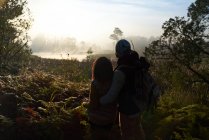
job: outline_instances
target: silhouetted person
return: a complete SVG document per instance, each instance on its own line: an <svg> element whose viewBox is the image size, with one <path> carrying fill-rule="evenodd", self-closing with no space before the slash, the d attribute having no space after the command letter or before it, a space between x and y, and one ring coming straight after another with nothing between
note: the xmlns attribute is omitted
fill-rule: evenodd
<svg viewBox="0 0 209 140"><path fill-rule="evenodd" d="M113 73L113 68L111 63L110 60L104 57L99 57L94 63L92 69L92 78L90 94L90 98L88 110L88 114L89 120L91 127L91 140L106 140L111 139L110 136L111 129L113 125L115 122L117 110L116 103L114 102L106 106L102 106L99 101L101 97L105 95L109 89L111 85Z"/></svg>
<svg viewBox="0 0 209 140"><path fill-rule="evenodd" d="M145 138L144 132L141 125L141 114L140 110L133 101L132 96L131 96L135 90L134 75L136 66L139 61L139 56L137 52L131 50L131 48L130 43L126 40L122 40L118 41L116 45L116 57L118 57L117 66L114 72L113 81L110 89L107 94L100 99L101 104L106 105L116 101L117 99L118 105L118 110L120 113L120 122L122 135L122 139L125 140L144 140Z"/></svg>

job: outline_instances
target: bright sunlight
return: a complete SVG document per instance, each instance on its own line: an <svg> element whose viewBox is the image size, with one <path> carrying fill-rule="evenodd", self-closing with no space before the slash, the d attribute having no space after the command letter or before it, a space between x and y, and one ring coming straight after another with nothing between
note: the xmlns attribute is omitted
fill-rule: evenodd
<svg viewBox="0 0 209 140"><path fill-rule="evenodd" d="M90 18L91 20L96 18L91 12L86 10L79 2L80 1L64 1L62 0L58 2L54 1L50 1L48 0L43 2L38 12L35 13L34 22L34 26L31 30L37 30L37 29L42 33L46 35L53 36L57 36L61 37L72 36L81 39L88 38L88 34L90 33L92 28L94 28L92 23L90 22L95 22L88 19Z"/></svg>
<svg viewBox="0 0 209 140"><path fill-rule="evenodd" d="M155 36L159 36L162 32L161 27L164 21L168 19L177 15L181 15L186 14L186 7L194 0L187 1L189 0L179 1L181 0L167 1L163 0L153 1L141 0L139 1L135 0L131 0L128 2L124 0L119 1L117 0L70 0L40 0L32 1L34 0L29 0L29 8L31 9L31 13L34 20L33 25L30 31L30 36L33 38L42 34L48 37L55 37L59 38L66 37L72 37L79 41L91 42L92 44L96 44L103 47L110 46L112 42L109 37L115 27L119 27L124 33L124 37L133 36L142 36L146 37Z"/></svg>

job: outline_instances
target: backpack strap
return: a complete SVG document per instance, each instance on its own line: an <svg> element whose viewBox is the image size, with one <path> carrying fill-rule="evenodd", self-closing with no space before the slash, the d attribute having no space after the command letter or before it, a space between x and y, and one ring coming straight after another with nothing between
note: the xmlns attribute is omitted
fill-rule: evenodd
<svg viewBox="0 0 209 140"><path fill-rule="evenodd" d="M124 68L133 68L131 69L136 68L134 66L124 65L119 65L113 70L115 71L116 70L120 70Z"/></svg>

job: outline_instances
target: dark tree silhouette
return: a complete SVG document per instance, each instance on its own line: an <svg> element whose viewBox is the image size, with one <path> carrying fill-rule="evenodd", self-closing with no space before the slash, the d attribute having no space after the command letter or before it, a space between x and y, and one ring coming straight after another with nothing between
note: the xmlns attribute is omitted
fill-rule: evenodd
<svg viewBox="0 0 209 140"><path fill-rule="evenodd" d="M178 67L183 67L192 72L196 76L203 82L209 84L209 73L208 68L209 68L208 64L209 60L209 0L196 0L196 2L191 4L188 9L187 17L179 17L171 18L164 23L162 27L164 31L160 39L152 42L149 47L146 48L145 52L146 56L153 60L160 59L169 60L178 64Z"/></svg>
<svg viewBox="0 0 209 140"><path fill-rule="evenodd" d="M123 36L123 33L121 29L117 27L116 26L113 32L114 33L110 35L110 39L112 39L116 41L120 40Z"/></svg>
<svg viewBox="0 0 209 140"><path fill-rule="evenodd" d="M29 41L29 37L27 33L28 29L30 28L30 24L32 20L31 18L29 9L25 6L27 6L27 2L24 0L5 0L0 6L0 70L1 70L6 67L11 66L15 64L17 65L21 65L25 63L28 59L31 53L31 51L28 46Z"/></svg>

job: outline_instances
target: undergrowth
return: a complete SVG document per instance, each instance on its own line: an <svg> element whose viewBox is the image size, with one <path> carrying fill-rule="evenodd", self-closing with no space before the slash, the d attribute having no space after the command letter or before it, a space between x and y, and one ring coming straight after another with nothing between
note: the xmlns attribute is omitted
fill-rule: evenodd
<svg viewBox="0 0 209 140"><path fill-rule="evenodd" d="M90 83L91 61L79 62L74 60L68 61L63 60L57 61L39 59L45 63L37 63L31 68L22 70L22 73L16 76L0 76L0 114L0 136L1 140L59 140L75 139L78 140L89 139L90 135L88 119L86 111L88 106L88 100ZM195 84L189 88L180 88L166 89L161 96L156 109L151 112L143 112L143 127L145 131L147 140L190 140L194 139L209 140L209 126L208 89L207 85L201 85ZM10 95L15 95L15 99L9 99ZM63 68L67 65L69 66L65 69ZM75 69L77 70L73 73L71 73ZM67 76L70 72L71 76ZM8 97L2 95L9 95Z"/></svg>
<svg viewBox="0 0 209 140"><path fill-rule="evenodd" d="M63 78L42 72L37 71L35 72L28 72L18 76L8 76L0 77L0 101L3 95L11 94L15 94L17 97L17 104L11 102L11 105L7 106L3 104L0 108L4 107L7 110L11 111L11 108L15 108L17 110L16 114L9 114L1 110L0 127L1 132L0 136L2 140L24 139L35 140L44 140L49 139L53 140L74 139L82 139L85 135L87 123L86 108L85 102L88 102L89 84L87 83L77 83L64 80ZM5 99L9 101L10 103L10 99Z"/></svg>

